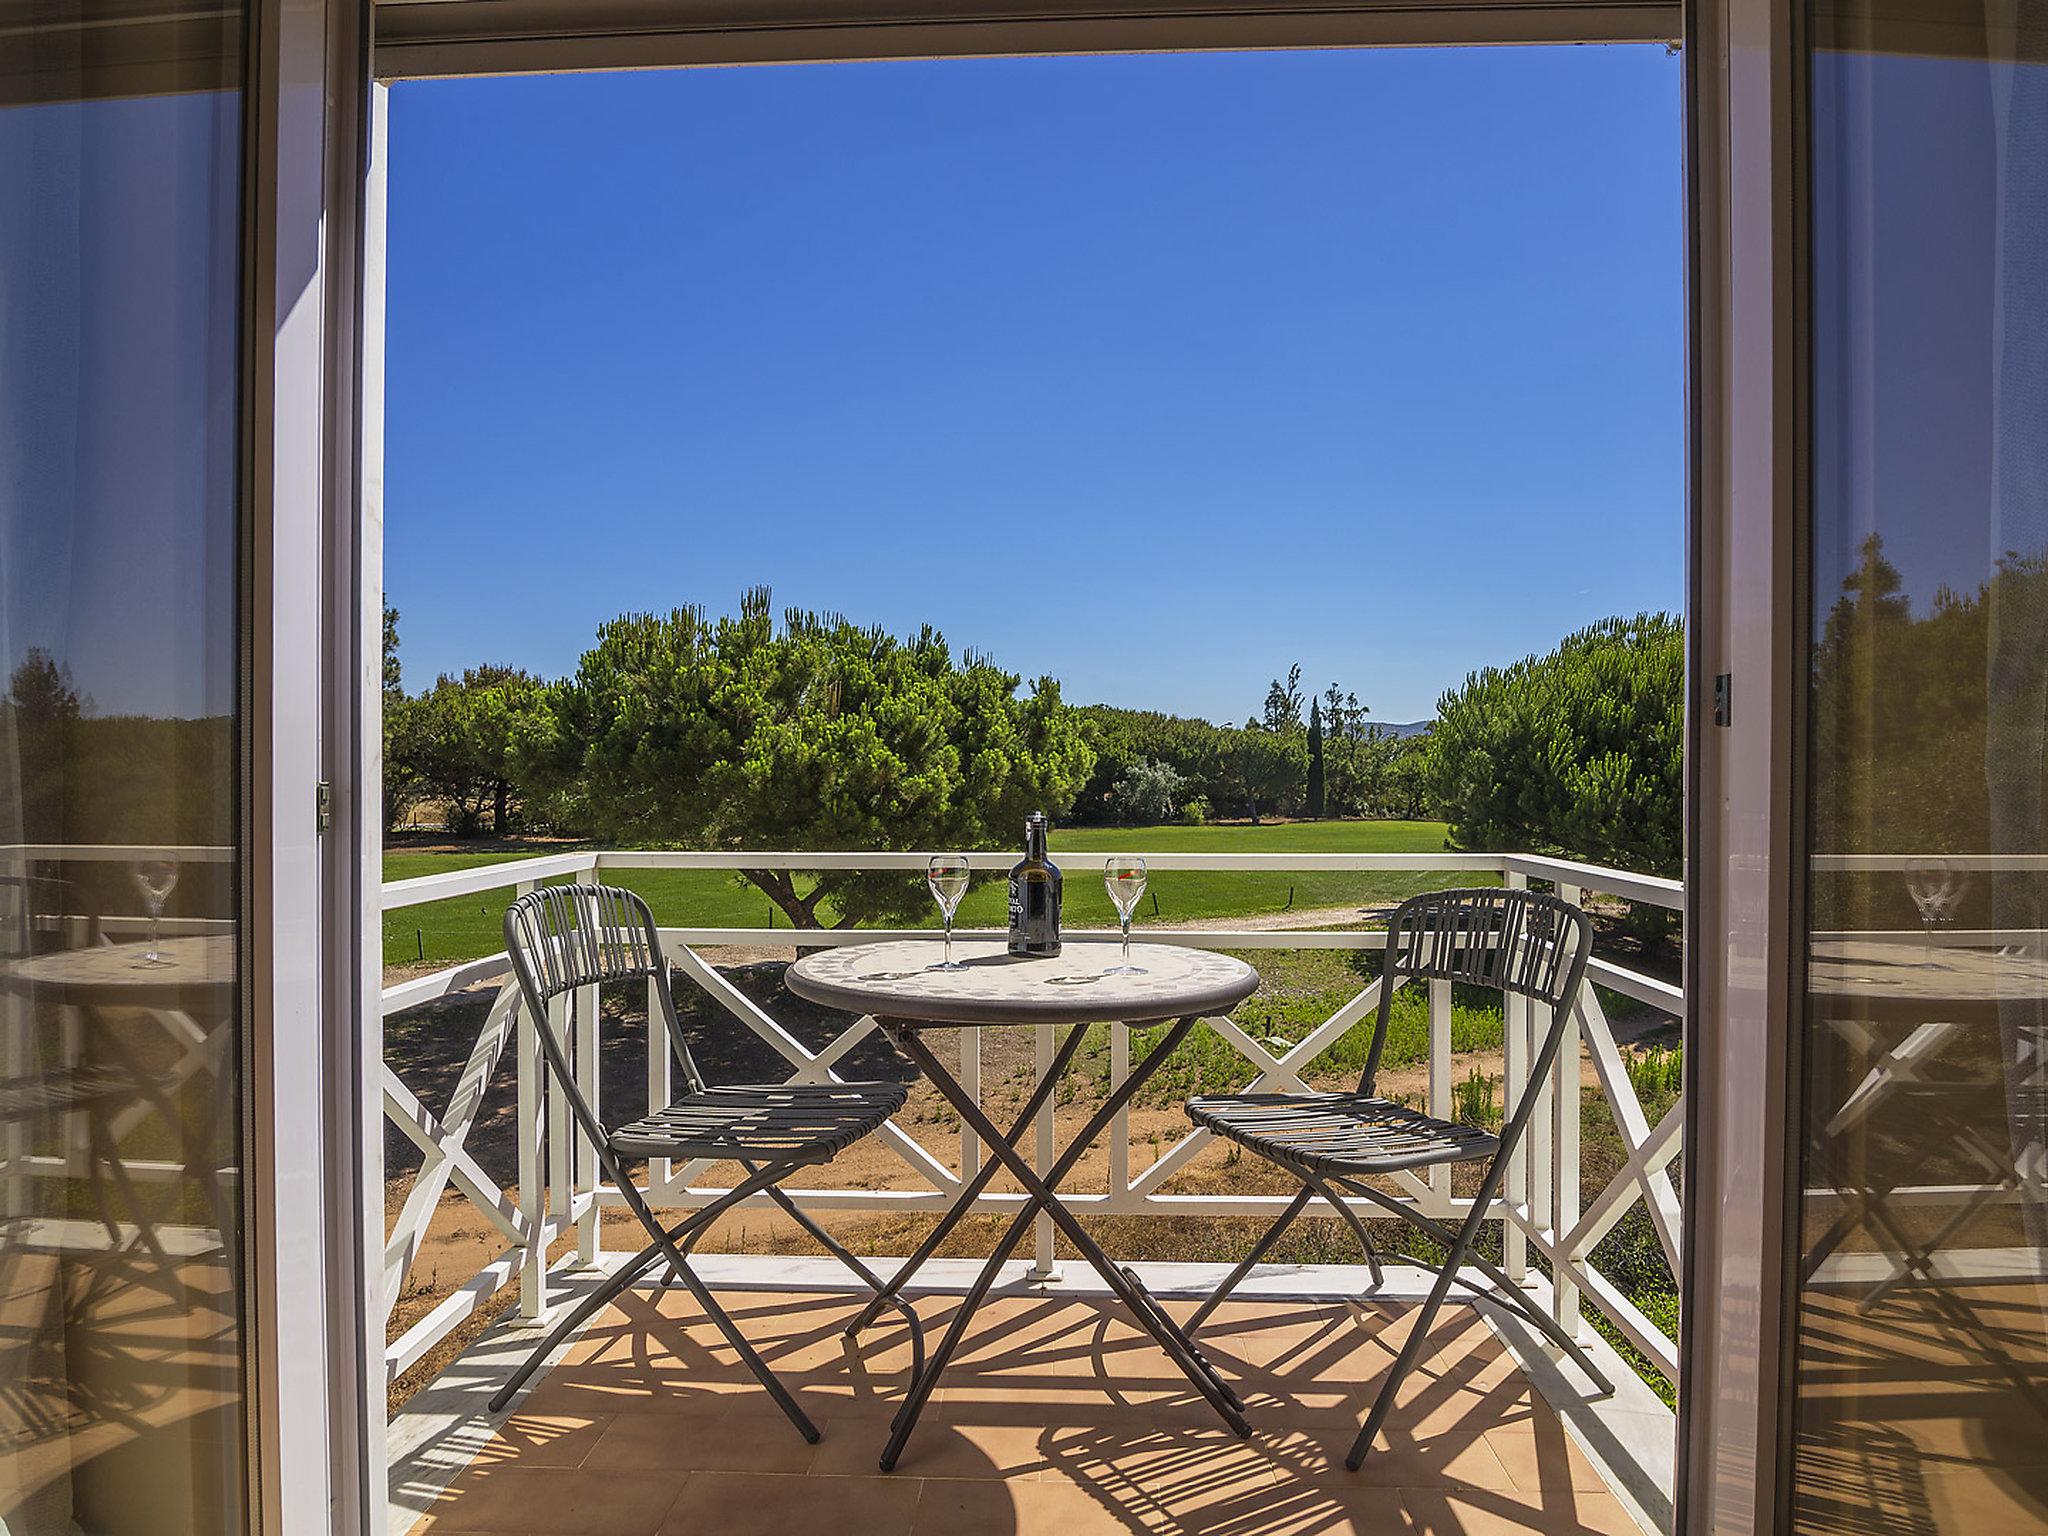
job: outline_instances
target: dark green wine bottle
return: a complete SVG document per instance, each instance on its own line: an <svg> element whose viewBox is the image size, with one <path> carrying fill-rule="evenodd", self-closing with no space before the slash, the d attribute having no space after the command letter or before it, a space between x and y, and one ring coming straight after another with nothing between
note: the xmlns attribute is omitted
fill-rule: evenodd
<svg viewBox="0 0 2048 1536"><path fill-rule="evenodd" d="M1029 958L1055 956L1061 953L1060 920L1063 875L1047 856L1048 821L1043 812L1033 812L1026 821L1026 856L1010 870L1008 889L1008 953Z"/></svg>

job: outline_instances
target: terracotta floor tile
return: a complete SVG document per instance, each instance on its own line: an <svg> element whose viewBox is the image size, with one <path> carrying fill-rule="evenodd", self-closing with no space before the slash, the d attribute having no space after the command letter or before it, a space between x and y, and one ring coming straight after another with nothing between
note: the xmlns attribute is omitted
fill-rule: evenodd
<svg viewBox="0 0 2048 1536"><path fill-rule="evenodd" d="M793 1536L810 1531L831 1536L908 1536L923 1485L911 1477L841 1477L705 1472L692 1475L660 1530L659 1536Z"/></svg>
<svg viewBox="0 0 2048 1536"><path fill-rule="evenodd" d="M1145 1429L1119 1425L1108 1429L1066 1425L1047 1432L1044 1445L1049 1468L1040 1480L1068 1482L1091 1490L1130 1515L1148 1513L1184 1520L1194 1511L1226 1505L1255 1504L1270 1496L1277 1476L1274 1463L1257 1445L1221 1428L1163 1425Z"/></svg>
<svg viewBox="0 0 2048 1536"><path fill-rule="evenodd" d="M469 1469L451 1485L434 1511L436 1532L514 1533L518 1536L654 1536L684 1487L684 1477L652 1474L608 1472L533 1466L500 1466Z"/></svg>
<svg viewBox="0 0 2048 1536"><path fill-rule="evenodd" d="M1190 1536L1309 1536L1408 1536L1409 1525L1400 1490L1388 1488L1335 1488L1283 1483L1263 1500L1239 1510L1196 1511L1178 1524L1178 1532Z"/></svg>
<svg viewBox="0 0 2048 1536"><path fill-rule="evenodd" d="M1402 1494L1412 1536L1641 1536L1641 1529L1611 1493L1568 1492L1536 1498L1526 1494L1476 1490L1406 1489Z"/></svg>
<svg viewBox="0 0 2048 1536"><path fill-rule="evenodd" d="M1239 1440L1151 1338L1110 1300L1004 1295L982 1310L893 1475L877 1469L910 1358L899 1316L885 1313L850 1351L842 1333L862 1303L851 1294L720 1293L742 1329L824 1431L817 1447L805 1443L685 1290L623 1298L557 1369L543 1377L420 1529L438 1536L771 1536L817 1528L837 1536L1063 1536L1634 1536L1632 1523L1473 1307L1447 1307L1401 1392L1385 1435L1357 1475L1341 1463L1413 1320L1413 1308L1370 1304L1228 1302L1209 1318L1198 1342L1245 1397L1256 1437ZM918 1310L935 1347L957 1302L922 1297Z"/></svg>
<svg viewBox="0 0 2048 1536"><path fill-rule="evenodd" d="M1591 1460L1547 1408L1541 1422L1486 1429L1485 1438L1508 1471L1516 1487L1531 1493L1543 1493L1558 1489L1603 1490L1608 1486Z"/></svg>
<svg viewBox="0 0 2048 1536"><path fill-rule="evenodd" d="M693 1372L671 1369L646 1370L620 1366L608 1369L582 1368L552 1372L528 1391L521 1405L526 1411L556 1416L599 1416L633 1412L771 1420L787 1426L789 1422L773 1398L750 1376L745 1382L705 1380ZM816 1421L834 1412L834 1397L797 1384L790 1389L806 1413Z"/></svg>
<svg viewBox="0 0 2048 1536"><path fill-rule="evenodd" d="M1117 1536L1133 1529L1117 1511L1079 1486L1057 1482L988 1482L933 1479L925 1484L911 1527L912 1536Z"/></svg>
<svg viewBox="0 0 2048 1536"><path fill-rule="evenodd" d="M1026 1423L955 1423L929 1410L919 1423L903 1451L893 1476L915 1478L1036 1479L1049 1465L1042 1442L1048 1432L1041 1425ZM812 1468L821 1475L877 1475L879 1458L889 1438L886 1422L862 1426L864 1432L828 1434L818 1447Z"/></svg>
<svg viewBox="0 0 2048 1536"><path fill-rule="evenodd" d="M1468 1487L1507 1490L1516 1485L1483 1434L1410 1435L1398 1429L1384 1430L1355 1473L1343 1461L1356 1437L1356 1426L1336 1431L1321 1430L1286 1432L1260 1440L1283 1480L1296 1480L1318 1486L1361 1487Z"/></svg>
<svg viewBox="0 0 2048 1536"><path fill-rule="evenodd" d="M800 1473L811 1467L816 1448L792 1429L780 1434L756 1419L685 1418L664 1413L622 1413L614 1417L582 1463L587 1470L682 1474L701 1470Z"/></svg>
<svg viewBox="0 0 2048 1536"><path fill-rule="evenodd" d="M1341 1383L1318 1387L1290 1387L1256 1379L1235 1379L1226 1374L1244 1404L1243 1414L1257 1431L1358 1426L1364 1415L1350 1387ZM1145 1395L1147 1410L1156 1421L1215 1427L1222 1422L1214 1408L1191 1385Z"/></svg>
<svg viewBox="0 0 2048 1536"><path fill-rule="evenodd" d="M524 1408L515 1410L502 1421L474 1464L479 1467L514 1462L528 1466L573 1467L582 1464L611 1421L610 1415L571 1413L564 1414L538 1413Z"/></svg>

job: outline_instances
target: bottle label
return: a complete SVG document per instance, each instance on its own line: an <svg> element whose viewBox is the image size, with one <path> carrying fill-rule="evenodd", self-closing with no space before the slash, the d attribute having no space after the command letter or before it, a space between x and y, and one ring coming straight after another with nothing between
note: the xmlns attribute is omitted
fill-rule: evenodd
<svg viewBox="0 0 2048 1536"><path fill-rule="evenodd" d="M1012 875L1008 887L1009 925L1009 952L1019 955L1050 956L1060 954L1061 878L1056 870L1041 865Z"/></svg>

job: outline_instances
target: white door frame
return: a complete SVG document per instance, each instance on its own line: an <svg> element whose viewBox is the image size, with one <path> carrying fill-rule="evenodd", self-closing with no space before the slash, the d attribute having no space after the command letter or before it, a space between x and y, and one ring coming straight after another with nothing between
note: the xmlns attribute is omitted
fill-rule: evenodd
<svg viewBox="0 0 2048 1536"><path fill-rule="evenodd" d="M1682 1279L1682 1413L1677 1495L1681 1536L1760 1536L1782 1528L1788 1465L1789 1340L1794 1306L1792 1200L1797 984L1802 974L1806 559L1801 520L1805 509L1804 73L1794 0L1704 0L1688 14L1690 320L1688 826L1686 1273Z"/></svg>
<svg viewBox="0 0 2048 1536"><path fill-rule="evenodd" d="M267 1536L353 1535L382 1521L381 1463L374 1498L365 1453L382 1418L382 1377L364 1371L362 1146L376 1143L381 1119L365 1112L360 1068L362 882L378 878L361 860L358 752L364 708L349 680L361 671L355 423L362 105L367 96L367 16L346 0L254 0L245 126L243 322L244 642L249 657L244 795L244 1200L252 1526ZM320 826L321 783L331 786L327 828Z"/></svg>
<svg viewBox="0 0 2048 1536"><path fill-rule="evenodd" d="M1785 1468L1791 1012L1803 918L1797 908L1805 593L1800 521L1804 491L1801 88L1793 0L1698 0L1685 13L1689 265L1688 728L1688 1174L1678 1501L1681 1532L1757 1536L1778 1528ZM1638 38L1656 33L1658 10L1563 3L1510 23L1508 10L1361 6L1311 18L1249 3L1131 14L1112 37L1078 7L1064 19L1052 5L1025 37L1015 18L974 18L972 0L935 12L921 28L863 28L838 14L830 38L802 25L722 30L711 7L678 5L674 25L634 33L588 28L589 15L538 0L517 0L519 26L493 31L515 0L441 0L376 8L406 33L376 53L378 77L946 53L1081 51L1085 41L1108 47L1290 46L1286 28L1313 25L1290 44L1552 41ZM360 644L381 633L383 216L381 193L388 123L380 83L370 133L373 197L365 241ZM375 677L361 676L357 763L367 816L376 817ZM360 986L374 997L379 926L373 886L359 896ZM375 823L356 828L362 868L374 870L380 841ZM376 1117L365 1117L363 1167L377 1168ZM1728 724L1715 723L1715 680L1730 681ZM358 1092L372 1090L378 1062L361 1060ZM382 1435L363 1460L382 1470ZM366 1255L382 1240L365 1219ZM1529 36L1480 35L1513 24Z"/></svg>

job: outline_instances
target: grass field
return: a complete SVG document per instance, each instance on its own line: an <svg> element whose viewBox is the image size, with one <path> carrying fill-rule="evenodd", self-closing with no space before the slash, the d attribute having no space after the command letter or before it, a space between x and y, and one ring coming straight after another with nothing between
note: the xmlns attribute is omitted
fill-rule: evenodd
<svg viewBox="0 0 2048 1536"><path fill-rule="evenodd" d="M1437 822L1346 822L1236 826L1062 829L1051 852L1065 873L1065 919L1070 926L1108 926L1115 918L1099 878L1101 859L1111 853L1392 853L1445 851L1445 825ZM1138 923L1169 924L1303 908L1327 908L1394 899L1446 882L1442 874L1163 872L1153 875ZM503 948L499 925L510 893L492 892L390 912L384 919L385 963L455 963ZM787 920L762 894L737 876L713 871L622 871L610 878L643 894L661 923L682 926L787 926ZM384 856L384 879L395 880L518 859L522 854L391 851ZM962 927L1001 926L1006 895L1000 876L977 876L957 919ZM1461 882L1490 883L1492 876L1458 876ZM533 852L564 852L560 844Z"/></svg>

